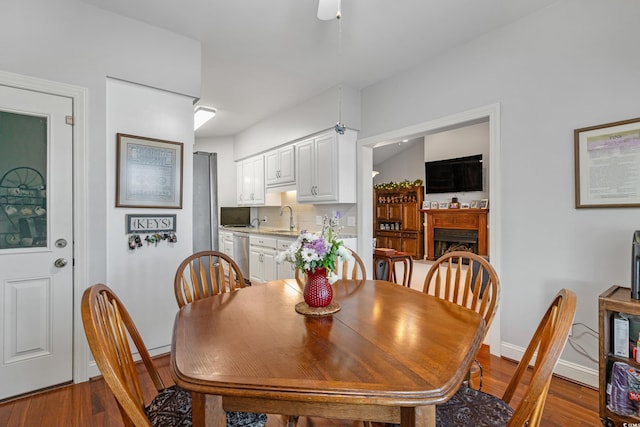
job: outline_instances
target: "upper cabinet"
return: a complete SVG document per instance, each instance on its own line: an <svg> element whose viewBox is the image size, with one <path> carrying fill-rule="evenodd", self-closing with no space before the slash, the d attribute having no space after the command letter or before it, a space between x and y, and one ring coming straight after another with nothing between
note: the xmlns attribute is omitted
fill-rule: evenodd
<svg viewBox="0 0 640 427"><path fill-rule="evenodd" d="M265 154L265 179L267 188L283 186L284 185L291 185L295 183L295 149L294 145L290 145L269 152Z"/></svg>
<svg viewBox="0 0 640 427"><path fill-rule="evenodd" d="M263 205L265 201L264 170L264 160L262 154L242 161L236 162L237 172L237 203L240 205Z"/></svg>
<svg viewBox="0 0 640 427"><path fill-rule="evenodd" d="M356 203L356 149L355 132L348 131L343 135L338 134L333 130L302 141L296 144L296 155L297 163L296 174L297 202L302 203Z"/></svg>

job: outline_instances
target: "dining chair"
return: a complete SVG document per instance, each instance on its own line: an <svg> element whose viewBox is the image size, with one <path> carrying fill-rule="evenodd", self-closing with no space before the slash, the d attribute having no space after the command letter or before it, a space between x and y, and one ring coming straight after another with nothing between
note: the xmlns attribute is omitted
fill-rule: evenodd
<svg viewBox="0 0 640 427"><path fill-rule="evenodd" d="M244 278L239 267L233 259L224 253L216 251L200 251L189 256L181 262L176 272L174 280L174 292L179 307L196 300L227 292L233 291L246 286Z"/></svg>
<svg viewBox="0 0 640 427"><path fill-rule="evenodd" d="M176 386L165 387L163 382L131 317L120 300L109 287L103 284L96 284L86 289L82 297L81 308L82 319L89 346L98 367L103 376L104 380L114 396L126 427L161 426L191 426L192 404L191 393ZM266 423L266 415L240 412L227 412L227 426L238 427L263 427ZM136 364L133 359L130 342L134 345L147 373L152 381L157 393L147 406Z"/></svg>
<svg viewBox="0 0 640 427"><path fill-rule="evenodd" d="M469 387L462 386L451 399L436 407L436 427L459 427L485 425L514 427L521 426L535 427L539 426L554 369L566 343L576 310L576 294L570 290L562 289L555 297L543 317L513 375L501 399L497 397ZM524 389L516 406L510 406L516 391L522 383ZM528 381L523 381L526 371L532 371Z"/></svg>
<svg viewBox="0 0 640 427"><path fill-rule="evenodd" d="M453 251L443 255L434 262L427 273L424 283L423 292L427 293L468 308L480 314L485 322L485 328L483 339L489 329L498 306L500 287L498 275L486 258L471 252L463 251ZM466 379L479 377L478 389L482 389L482 367L476 359Z"/></svg>

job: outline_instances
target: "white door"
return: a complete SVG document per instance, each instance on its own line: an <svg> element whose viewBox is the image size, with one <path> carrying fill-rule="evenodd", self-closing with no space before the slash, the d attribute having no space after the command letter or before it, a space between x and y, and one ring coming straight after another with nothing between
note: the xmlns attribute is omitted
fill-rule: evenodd
<svg viewBox="0 0 640 427"><path fill-rule="evenodd" d="M72 380L73 260L72 217L72 126L65 122L66 116L72 116L72 102L70 98L0 85L0 358L0 399L9 397Z"/></svg>

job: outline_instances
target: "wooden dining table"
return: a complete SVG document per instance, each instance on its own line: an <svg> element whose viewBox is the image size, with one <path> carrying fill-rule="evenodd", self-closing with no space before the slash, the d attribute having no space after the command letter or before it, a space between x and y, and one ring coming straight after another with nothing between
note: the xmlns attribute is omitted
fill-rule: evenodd
<svg viewBox="0 0 640 427"><path fill-rule="evenodd" d="M334 299L340 306L340 310L330 315L318 316L299 314L294 308L302 299L302 284L294 280L278 280L195 301L182 307L176 315L171 349L171 374L177 385L193 393L193 426L226 426L225 411L240 411L399 423L403 426L435 426L435 405L446 401L457 391L481 343L484 327L483 318L473 311L409 288L381 280L340 280L333 285Z"/></svg>

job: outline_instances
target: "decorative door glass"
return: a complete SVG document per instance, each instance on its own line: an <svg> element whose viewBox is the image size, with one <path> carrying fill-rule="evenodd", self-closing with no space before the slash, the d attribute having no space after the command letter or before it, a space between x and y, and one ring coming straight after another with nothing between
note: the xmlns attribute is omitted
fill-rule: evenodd
<svg viewBox="0 0 640 427"><path fill-rule="evenodd" d="M48 117L3 111L0 112L0 249L47 247L47 203L46 194Z"/></svg>

